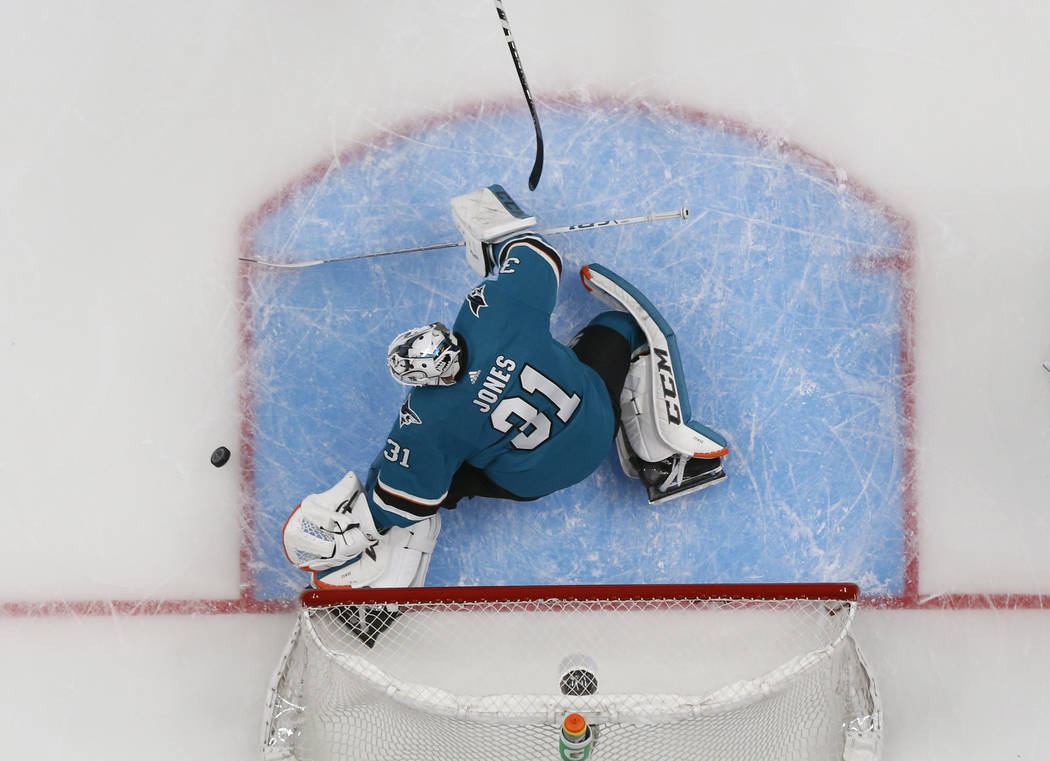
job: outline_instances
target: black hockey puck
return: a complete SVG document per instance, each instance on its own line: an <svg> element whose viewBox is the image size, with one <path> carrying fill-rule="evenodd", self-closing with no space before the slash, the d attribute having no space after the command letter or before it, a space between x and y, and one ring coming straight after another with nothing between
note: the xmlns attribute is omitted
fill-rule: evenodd
<svg viewBox="0 0 1050 761"><path fill-rule="evenodd" d="M220 446L213 451L210 457L211 464L217 468L224 466L229 461L231 453L229 449L224 446Z"/></svg>

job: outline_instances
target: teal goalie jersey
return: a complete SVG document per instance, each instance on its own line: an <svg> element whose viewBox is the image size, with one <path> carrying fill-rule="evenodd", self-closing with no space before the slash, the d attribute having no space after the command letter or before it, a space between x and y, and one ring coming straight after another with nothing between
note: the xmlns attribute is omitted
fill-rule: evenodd
<svg viewBox="0 0 1050 761"><path fill-rule="evenodd" d="M526 233L500 245L495 252L497 266L496 279L487 279L467 294L452 328L466 348L466 360L454 385L415 388L404 401L383 447L371 466L365 488L378 525L402 525L433 515L441 506L455 506L449 490L456 473L465 463L479 469L498 486L522 498L536 498L569 486L589 476L608 454L616 425L610 396L600 376L550 335L550 319L563 267L559 254L540 236Z"/></svg>

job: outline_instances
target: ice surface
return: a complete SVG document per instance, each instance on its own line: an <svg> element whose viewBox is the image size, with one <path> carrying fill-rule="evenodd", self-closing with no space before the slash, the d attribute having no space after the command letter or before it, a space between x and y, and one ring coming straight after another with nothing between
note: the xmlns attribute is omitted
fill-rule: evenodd
<svg viewBox="0 0 1050 761"><path fill-rule="evenodd" d="M691 205L693 219L561 237L559 244L575 265L596 258L638 282L679 331L695 414L731 438L730 480L684 503L648 508L610 460L585 484L525 512L516 504L468 505L449 516L432 572L442 581L853 577L891 608L862 610L857 632L886 702L887 759L1041 758L1050 742L1047 717L1050 448L1050 338L1046 122L1050 10L1039 5L970 3L786 4L519 2L507 8L544 124L548 159L537 193L525 191L534 135L489 2L295 4L192 0L173 6L52 2L0 6L3 120L0 124L0 328L1 477L8 489L0 535L0 658L6 754L34 759L255 759L264 687L291 624L288 614L242 614L277 608L302 580L279 565L273 532L281 512L349 467L364 469L400 395L371 352L396 328L451 309L472 277L454 250L292 273L242 271L235 259L249 248L284 258L427 243L454 237L446 198L497 179L549 225ZM565 339L597 306L567 277L556 316L555 333ZM230 464L217 471L205 459L218 444L235 450Z"/></svg>
<svg viewBox="0 0 1050 761"><path fill-rule="evenodd" d="M860 580L870 595L900 592L903 586L907 423L902 412L910 381L901 369L902 346L913 330L906 294L910 242L896 219L811 156L695 114L633 103L579 101L545 109L545 133L553 145L571 145L573 183L561 182L564 162L553 161L544 187L532 195L523 187L521 165L528 162L528 123L517 110L484 110L399 130L313 174L259 220L250 237L253 258L298 261L457 239L446 197L499 180L548 227L690 207L691 219L581 232L552 239L568 260L551 333L565 342L603 306L587 295L574 273L586 262L601 262L638 284L676 328L695 418L723 432L732 443L726 485L650 509L638 484L624 476L613 454L593 478L533 505L472 501L447 516L428 580L434 585L584 582ZM303 271L247 267L253 466L260 553L254 566L263 596L287 595L303 583L283 558L278 536L290 504L338 480L347 468L363 474L385 440L404 391L389 380L383 360L389 338L409 326L452 318L474 279L457 249L324 265Z"/></svg>

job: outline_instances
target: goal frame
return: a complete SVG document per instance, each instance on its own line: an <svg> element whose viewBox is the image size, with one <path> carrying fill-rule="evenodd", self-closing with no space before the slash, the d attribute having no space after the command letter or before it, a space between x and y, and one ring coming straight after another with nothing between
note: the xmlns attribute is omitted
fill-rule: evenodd
<svg viewBox="0 0 1050 761"><path fill-rule="evenodd" d="M616 601L624 598L646 600L715 600L732 599L753 600L757 603L796 600L835 600L845 602L858 602L860 597L860 586L849 582L829 583L709 583L598 585L550 585L427 587L384 589L306 589L300 595L300 604L306 608L323 607L331 605L367 605L421 603L524 602L550 600L566 600Z"/></svg>
<svg viewBox="0 0 1050 761"><path fill-rule="evenodd" d="M492 611L507 611L510 615L584 612L587 616L606 609L616 611L626 601L634 601L655 612L667 610L676 616L689 609L722 615L726 603L749 615L768 616L809 604L812 615L823 616L839 634L815 650L798 653L772 670L703 694L702 706L691 693L669 706L666 722L699 717L706 712L722 713L766 699L767 695L786 689L786 679L811 670L845 646L864 679L871 711L858 712L844 728L842 758L846 761L875 761L881 754L882 718L881 701L868 667L850 632L862 592L857 584L846 582L785 583L713 583L422 587L387 589L307 589L299 594L300 606L296 625L270 684L262 736L265 759L299 759L280 738L300 731L281 716L282 711L303 711L303 703L282 698L281 682L285 677L299 643L311 641L369 682L379 673L382 691L402 705L422 709L441 721L466 718L459 708L453 714L443 699L428 709L416 699L418 685L388 676L361 661L369 655L337 655L323 644L311 621L314 615L325 617L341 609L444 609L453 614L470 614L480 606ZM482 726L496 720L502 725L547 723L548 705L541 718L532 708L509 715L494 710L488 700L502 701L504 694L484 696L470 692L471 720ZM619 705L637 696L614 692L571 698L573 710L618 721L617 708L607 711L606 699ZM655 726L666 719L627 719L627 724ZM748 688L743 700L737 696L740 684Z"/></svg>

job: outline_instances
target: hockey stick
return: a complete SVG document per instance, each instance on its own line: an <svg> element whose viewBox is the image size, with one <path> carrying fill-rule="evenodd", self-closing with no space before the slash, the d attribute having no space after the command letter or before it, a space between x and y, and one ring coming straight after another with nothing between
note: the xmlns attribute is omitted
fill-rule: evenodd
<svg viewBox="0 0 1050 761"><path fill-rule="evenodd" d="M535 160L529 178L528 186L530 191L535 190L539 182L544 156L544 148L542 134L535 106L515 43L509 27L509 23L501 0L494 0L496 8L514 64L534 125L537 143Z"/></svg>
<svg viewBox="0 0 1050 761"><path fill-rule="evenodd" d="M278 268L303 268L336 262L340 262L417 252L422 252L464 246L464 240L416 247L306 261L282 263L246 257L239 257L240 261ZM541 235L559 234L577 231L678 218L689 219L689 206L683 206L678 210L603 221L577 224L537 231Z"/></svg>

